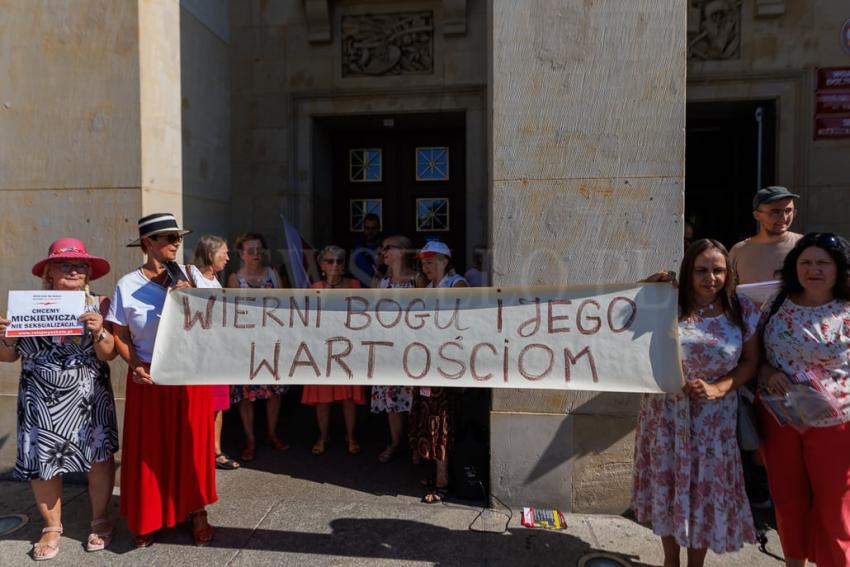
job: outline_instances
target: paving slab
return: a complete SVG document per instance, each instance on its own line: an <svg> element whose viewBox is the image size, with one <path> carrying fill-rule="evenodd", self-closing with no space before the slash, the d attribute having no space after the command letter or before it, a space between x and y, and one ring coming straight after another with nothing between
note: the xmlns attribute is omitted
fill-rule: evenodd
<svg viewBox="0 0 850 567"><path fill-rule="evenodd" d="M116 521L116 539L107 551L86 554L83 547L90 517L86 488L78 474L65 483L63 498L64 533L59 556L50 563L51 567L101 565L143 566L170 565L206 566L229 565L358 566L379 567L399 565L476 566L577 566L580 556L593 551L607 551L627 559L636 567L662 565L661 541L648 529L623 516L567 514L568 529L556 532L520 527L518 510L482 510L483 502L454 499L432 506L420 502L422 490L417 481L428 473L427 467L411 465L409 452L385 465L376 461L384 441L384 422L363 418L362 455L347 455L340 435L334 438L324 456L314 458L309 452L315 432L310 427L282 426L293 448L283 453L261 445L255 461L236 471L219 471L217 478L219 501L209 508L210 521L218 530L211 546L195 548L187 524L159 532L152 548L135 550L124 520L118 516L118 487L109 506ZM0 539L0 566L32 565L28 553L42 526L27 482L0 481L0 514L24 513L30 524ZM709 554L706 564L711 567L742 565L750 567L781 567L781 562L749 545L738 553L721 556ZM239 438L232 433L225 439L225 450L235 457L239 452ZM771 531L767 550L779 554L778 537ZM378 433L369 435L368 427L374 427Z"/></svg>

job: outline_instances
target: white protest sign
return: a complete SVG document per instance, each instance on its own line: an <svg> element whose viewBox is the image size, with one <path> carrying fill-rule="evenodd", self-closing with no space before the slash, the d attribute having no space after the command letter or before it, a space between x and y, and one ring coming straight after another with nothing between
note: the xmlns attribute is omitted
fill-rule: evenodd
<svg viewBox="0 0 850 567"><path fill-rule="evenodd" d="M676 392L683 384L679 355L676 313L676 290L667 283L582 287L410 289L273 290L265 289L192 289L171 291L166 299L153 354L151 374L157 384L316 384L439 386L592 390L630 392Z"/></svg>
<svg viewBox="0 0 850 567"><path fill-rule="evenodd" d="M781 289L781 281L777 280L767 281L748 284L741 284L736 286L736 293L746 296L758 305L765 303L770 297Z"/></svg>
<svg viewBox="0 0 850 567"><path fill-rule="evenodd" d="M83 326L77 319L83 314L85 307L85 291L62 291L42 290L40 291L8 291L8 317L11 321L6 330L6 337L46 336L83 335Z"/></svg>

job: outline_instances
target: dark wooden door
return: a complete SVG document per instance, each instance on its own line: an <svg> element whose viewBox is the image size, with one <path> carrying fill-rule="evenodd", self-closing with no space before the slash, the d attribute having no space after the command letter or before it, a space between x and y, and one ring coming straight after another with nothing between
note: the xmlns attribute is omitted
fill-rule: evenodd
<svg viewBox="0 0 850 567"><path fill-rule="evenodd" d="M362 240L362 219L369 212L375 212L381 220L381 231L384 236L399 234L407 236L418 249L431 239L443 240L452 250L454 263L461 271L465 266L465 159L463 130L454 129L435 130L376 131L341 131L333 134L333 241L350 250Z"/></svg>
<svg viewBox="0 0 850 567"><path fill-rule="evenodd" d="M747 102L689 103L687 109L685 219L694 224L696 238L715 238L729 246L755 233L757 229L752 213L752 201L757 189L760 168L761 187L774 183L775 161L775 109L772 101L745 101ZM759 162L759 130L755 111L762 108L761 157Z"/></svg>

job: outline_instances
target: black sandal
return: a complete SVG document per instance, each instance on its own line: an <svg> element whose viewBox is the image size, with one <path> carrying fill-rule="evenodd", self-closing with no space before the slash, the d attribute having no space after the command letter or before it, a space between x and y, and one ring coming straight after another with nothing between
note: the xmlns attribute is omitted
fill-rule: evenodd
<svg viewBox="0 0 850 567"><path fill-rule="evenodd" d="M426 491L425 495L422 497L421 502L429 504L435 504L443 502L447 498L449 493L448 486L441 487L435 487Z"/></svg>
<svg viewBox="0 0 850 567"><path fill-rule="evenodd" d="M223 453L215 455L215 468L223 470L234 470L240 468L240 464L232 459L227 455Z"/></svg>

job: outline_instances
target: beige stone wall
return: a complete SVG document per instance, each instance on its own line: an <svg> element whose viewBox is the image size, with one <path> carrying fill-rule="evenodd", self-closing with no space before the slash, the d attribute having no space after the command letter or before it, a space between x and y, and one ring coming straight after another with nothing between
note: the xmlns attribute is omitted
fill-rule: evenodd
<svg viewBox="0 0 850 567"><path fill-rule="evenodd" d="M267 236L273 249L283 246L280 214L284 212L311 241L318 189L313 186L315 168L328 167L313 158L312 117L403 112L466 111L468 115L467 174L470 212L486 203L485 160L471 161L486 144L481 105L474 94L483 95L486 83L486 0L468 0L466 12L467 28L463 35L445 35L444 30L449 15L442 0L379 2L367 0L345 0L326 2L332 7L326 22L331 29L330 41L310 42L310 21L304 2L254 2L231 0L232 101L232 231L258 230ZM349 14L406 12L426 9L434 12L434 72L430 74L369 77L343 77L341 64L340 17ZM486 240L486 227L479 215L469 214L468 245Z"/></svg>
<svg viewBox="0 0 850 567"><path fill-rule="evenodd" d="M230 231L231 173L230 121L231 117L229 21L229 0L193 0L183 3L180 16L180 62L182 153L182 202L184 223L195 232L188 236L184 245L185 259L190 260L191 252L200 235L211 233L227 237Z"/></svg>
<svg viewBox="0 0 850 567"><path fill-rule="evenodd" d="M1 3L0 8L0 90L0 156L0 253L3 268L0 273L0 313L6 310L6 289L34 289L41 285L30 273L31 266L45 255L51 241L70 234L84 239L91 252L111 260L112 272L92 286L96 292L110 295L116 279L136 262L122 246L131 236L142 209L139 70L139 17L136 3L122 0L90 0L74 2L41 1ZM0 364L0 473L13 467L15 446L15 411L19 364Z"/></svg>
<svg viewBox="0 0 850 567"><path fill-rule="evenodd" d="M652 0L585 2L577 0L493 1L490 15L492 56L490 76L493 275L495 285L578 284L637 280L665 266L673 265L680 254L683 206L685 90L685 4L677 0ZM574 511L621 512L628 507L634 422L638 396L574 392L494 391L491 418L491 476L493 493L511 504L554 504Z"/></svg>
<svg viewBox="0 0 850 567"><path fill-rule="evenodd" d="M139 265L141 254L124 246L137 235L136 219L150 212L167 209L180 215L182 206L180 64L180 10L178 0L38 0L37 2L0 2L0 76L11 79L0 81L0 229L5 237L0 242L3 269L0 273L0 313L6 310L6 289L32 289L41 285L30 273L31 266L45 255L50 242L64 235L82 237L92 253L109 259L113 271L92 286L95 292L110 296L117 278ZM15 441L15 410L19 364L0 364L0 474L14 465ZM125 366L117 362L113 366L113 382L121 416Z"/></svg>
<svg viewBox="0 0 850 567"><path fill-rule="evenodd" d="M720 61L690 61L688 67L688 101L771 99L777 102L777 162L776 181L801 194L800 211L795 227L797 231L824 230L850 235L850 221L846 213L850 199L850 171L846 166L846 156L850 154L850 141L813 140L815 69L819 67L850 67L850 56L840 48L839 37L841 27L850 15L845 0L824 0L816 2L783 1L784 14L774 17L759 16L755 0L742 2L740 58Z"/></svg>

